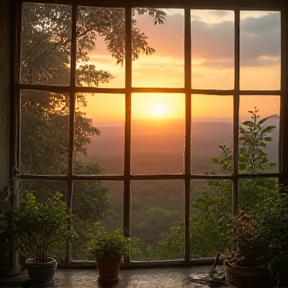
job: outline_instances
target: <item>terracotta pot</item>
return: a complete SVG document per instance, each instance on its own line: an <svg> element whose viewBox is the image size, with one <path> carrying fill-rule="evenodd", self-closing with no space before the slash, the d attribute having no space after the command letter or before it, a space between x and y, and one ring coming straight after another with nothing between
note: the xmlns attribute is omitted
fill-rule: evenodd
<svg viewBox="0 0 288 288"><path fill-rule="evenodd" d="M96 262L99 275L98 281L103 282L118 282L119 280L120 279L119 274L121 259L115 259L107 260L103 260L97 257L96 258Z"/></svg>
<svg viewBox="0 0 288 288"><path fill-rule="evenodd" d="M226 274L226 281L227 283L237 287L238 288L262 288L269 287L270 285L270 274L268 269L257 267L247 267L237 266L233 264L232 264L226 260L224 263L224 270Z"/></svg>
<svg viewBox="0 0 288 288"><path fill-rule="evenodd" d="M33 287L43 287L48 286L54 283L54 278L57 266L57 261L53 258L48 258L49 262L39 263L35 263L35 262L34 258L30 258L26 260L27 269L30 280L30 281Z"/></svg>

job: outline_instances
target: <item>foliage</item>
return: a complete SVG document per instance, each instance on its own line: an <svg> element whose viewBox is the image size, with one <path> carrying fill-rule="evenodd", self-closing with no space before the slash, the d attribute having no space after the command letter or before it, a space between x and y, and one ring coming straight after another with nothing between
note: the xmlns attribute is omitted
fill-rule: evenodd
<svg viewBox="0 0 288 288"><path fill-rule="evenodd" d="M254 203L255 205L249 214L241 211L234 218L233 216L232 227L235 232L235 245L228 255L231 257L230 261L232 261L239 266L254 267L256 266L270 268L271 272L277 272L281 271L281 274L285 273L287 276L288 256L288 196L287 192L281 192L274 190L267 192L265 190L262 203Z"/></svg>
<svg viewBox="0 0 288 288"><path fill-rule="evenodd" d="M29 174L68 175L69 140L71 127L70 118L71 97L66 93L59 93L40 90L21 90L21 152L21 173ZM36 3L23 3L22 30L20 74L20 82L24 84L68 86L70 82L71 36L72 15L71 6L67 5ZM110 82L114 77L109 71L100 70L97 66L91 63L88 54L92 50L97 46L100 38L104 39L107 49L115 60L115 64L123 65L125 56L125 9L82 7L78 10L76 22L76 36L77 40L75 84L79 87L97 87L101 84ZM101 219L110 206L107 195L108 189L102 185L100 181L80 181L73 182L73 213L77 214L75 221L75 228L78 232L82 241L77 240L72 247L74 254L87 238L86 228L92 223ZM89 105L84 93L74 94L75 100L74 131L73 173L81 175L95 175L103 172L100 166L96 163L91 164L79 163L77 159L79 155L87 156L87 147L92 137L100 135L101 131L93 125L92 120L80 109ZM149 46L147 37L144 32L137 28L137 19L132 18L132 59L136 60L142 52L148 56L156 51ZM43 203L58 187L60 181L22 180L20 190L41 191L41 195L37 195ZM163 10L154 8L136 8L132 10L133 15L140 14L148 14L151 18L155 25L164 23L166 14ZM65 187L61 192L65 195Z"/></svg>
<svg viewBox="0 0 288 288"><path fill-rule="evenodd" d="M228 180L223 180L213 179L208 181L208 185L198 185L192 190L192 195L200 195L191 203L190 230L191 257L195 258L204 257L212 257L218 252L224 252L233 245L233 230L231 226L231 221L232 211L231 207L232 201L232 181ZM239 170L243 173L253 174L261 172L268 172L275 165L268 160L267 154L264 150L266 143L272 140L269 135L276 127L271 125L266 125L267 121L271 116L261 119L256 108L252 111L248 111L251 116L251 121L244 121L239 128ZM262 210L261 206L266 200L267 195L278 190L278 184L274 179L264 178L246 178L239 181L239 209L245 210L245 213L252 213L256 208ZM179 224L172 226L171 230L163 239L151 254L155 254L157 250L165 251L162 255L174 255L171 247L177 246L179 252L183 244L181 238L184 229L180 230ZM231 149L224 144L218 147L222 151L222 156L218 158L213 158L212 162L219 165L219 169L218 174L231 175L233 170L233 154ZM164 239L174 242L172 246ZM179 233L175 235L178 227ZM215 172L210 172L210 174L215 174Z"/></svg>
<svg viewBox="0 0 288 288"><path fill-rule="evenodd" d="M71 45L71 7L67 5L59 5L35 3L26 3L23 7L23 26L22 49L23 49L22 82L32 84L51 84L66 85L69 80L69 65ZM125 9L109 8L82 7L78 10L76 26L77 48L77 74L76 81L78 86L93 85L98 86L99 82L107 83L112 76L108 71L97 70L97 66L88 64L89 58L87 52L96 47L97 41L100 37L103 37L108 50L117 63L123 64L125 53ZM156 51L149 46L147 41L148 37L141 30L137 28L137 22L133 17L132 24L132 60L136 60L141 52L148 55ZM146 14L153 18L154 24L163 24L165 19L166 14L163 10L154 8L135 8L132 10L133 16L137 13L141 15Z"/></svg>
<svg viewBox="0 0 288 288"><path fill-rule="evenodd" d="M275 166L275 163L271 163L267 157L267 153L262 149L266 147L267 143L272 141L272 139L269 135L276 127L272 125L266 126L266 121L270 119L273 115L260 119L259 111L255 106L254 110L247 111L251 114L251 121L244 121L239 128L239 170L244 173L254 174L258 172L263 171L267 172L273 166ZM216 158L212 158L213 162L220 165L220 174L232 174L233 165L232 158L233 154L230 148L223 145L219 147L223 155L222 157Z"/></svg>
<svg viewBox="0 0 288 288"><path fill-rule="evenodd" d="M13 265L13 261L11 258L11 254L13 250L13 232L11 228L13 225L13 217L7 217L12 211L13 204L14 200L14 176L15 176L14 172L8 178L5 183L0 190L0 248L0 255L2 255L1 264L1 268L10 270Z"/></svg>
<svg viewBox="0 0 288 288"><path fill-rule="evenodd" d="M37 202L35 195L32 193L25 191L22 196L19 210L9 212L6 216L12 225L7 226L8 229L12 229L13 238L16 249L18 249L23 256L34 258L37 263L42 263L47 261L49 248L52 243L58 243L65 240L68 237L72 236L73 233L70 226L71 222L71 216L67 213L67 209L65 203L61 199L62 196L60 192L55 192L55 194L44 203Z"/></svg>
<svg viewBox="0 0 288 288"><path fill-rule="evenodd" d="M232 191L232 182L227 180L210 180L208 186L203 191L201 195L192 206L192 211L196 211L191 215L191 232L192 256L206 257L214 255L219 251L224 252L232 243L233 236L232 231L229 227L231 215ZM254 174L263 171L267 172L274 164L269 161L266 153L263 149L272 139L267 135L277 127L270 125L266 126L266 122L271 116L261 119L258 113L259 112L256 107L253 111L248 111L251 115L252 121L244 121L239 128L239 170L243 173ZM239 180L239 207L248 212L255 207L256 202L259 206L270 191L278 190L277 184L273 179L261 178ZM220 166L219 174L231 174L233 167L233 154L230 148L223 145L219 147L222 152L222 157L212 159L212 161Z"/></svg>
<svg viewBox="0 0 288 288"><path fill-rule="evenodd" d="M125 256L129 256L133 252L137 251L136 242L136 238L124 237L122 229L115 229L111 231L107 231L99 222L94 225L94 229L90 232L90 240L87 245L87 249L89 253L90 253L94 256L99 258L103 260L117 259L121 259Z"/></svg>

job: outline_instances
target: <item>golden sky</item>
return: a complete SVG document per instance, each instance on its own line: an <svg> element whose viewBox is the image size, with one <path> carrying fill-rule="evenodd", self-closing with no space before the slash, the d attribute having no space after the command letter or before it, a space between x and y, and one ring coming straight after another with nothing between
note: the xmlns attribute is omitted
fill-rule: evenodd
<svg viewBox="0 0 288 288"><path fill-rule="evenodd" d="M234 89L234 11L191 10L192 46L192 88L201 89ZM152 18L146 15L134 16L138 23L138 28L147 35L149 44L157 51L151 56L142 55L132 63L132 86L137 87L170 87L175 88L184 87L184 11L180 9L166 9L167 16L164 25L154 25ZM242 11L240 17L240 88L244 90L275 90L280 89L280 12L268 12ZM136 119L151 118L149 119L181 118L185 117L185 96L180 94L136 94L132 95L132 118ZM220 122L233 118L233 96L192 95L192 118L206 120L217 118ZM124 95L106 95L88 96L88 108L82 108L87 112L87 116L100 121L111 121L124 120L125 112L125 100ZM109 71L115 78L107 84L101 84L100 87L125 88L125 62L123 67L119 66L106 49L105 41L100 36L96 48L89 52L90 62L96 65L97 69ZM257 106L263 117L273 114L279 114L279 96L240 96L240 117L244 119L248 115L247 111ZM101 97L101 105L98 104Z"/></svg>

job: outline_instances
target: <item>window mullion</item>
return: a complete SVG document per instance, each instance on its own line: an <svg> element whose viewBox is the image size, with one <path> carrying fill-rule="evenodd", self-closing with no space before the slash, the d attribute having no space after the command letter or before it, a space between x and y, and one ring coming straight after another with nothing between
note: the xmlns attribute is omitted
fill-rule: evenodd
<svg viewBox="0 0 288 288"><path fill-rule="evenodd" d="M124 233L126 236L130 236L130 193L131 179L130 175L131 167L131 97L132 75L132 37L131 33L132 29L132 9L131 5L127 5L125 9L125 27L126 31L125 40L125 108L126 112L125 119L125 132L124 171L124 197L123 206Z"/></svg>
<svg viewBox="0 0 288 288"><path fill-rule="evenodd" d="M185 10L185 38L184 42L185 52L185 59L184 63L185 75L185 125L186 129L185 134L185 261L189 262L191 257L190 246L190 185L191 163L191 87L191 26L191 11L189 7L186 7Z"/></svg>
<svg viewBox="0 0 288 288"><path fill-rule="evenodd" d="M72 210L72 197L73 195L72 190L73 182L72 184L73 166L74 141L75 131L74 132L75 124L74 120L75 108L75 98L76 84L75 80L76 76L76 53L77 49L76 45L77 45L76 33L77 11L77 5L72 5L71 26L72 24L71 35L71 53L70 62L71 60L70 67L70 82L69 105L69 131L68 164L68 171L67 194L67 206L70 211ZM71 261L71 255L70 250L71 244L69 239L66 244L66 264L69 264Z"/></svg>
<svg viewBox="0 0 288 288"><path fill-rule="evenodd" d="M234 174L233 181L232 204L232 214L235 215L238 209L238 176L239 170L238 172L239 163L238 165L239 157L239 122L240 90L240 10L235 10L235 28L234 53L234 82L233 109L233 176Z"/></svg>
<svg viewBox="0 0 288 288"><path fill-rule="evenodd" d="M281 87L280 125L280 142L279 140L280 146L279 152L280 174L280 178L279 180L281 185L288 186L288 152L287 148L288 138L288 101L287 97L288 87L287 88L288 83L287 74L288 76L287 58L286 54L288 50L288 30L287 15L287 11L288 7L286 5L287 9L281 11Z"/></svg>

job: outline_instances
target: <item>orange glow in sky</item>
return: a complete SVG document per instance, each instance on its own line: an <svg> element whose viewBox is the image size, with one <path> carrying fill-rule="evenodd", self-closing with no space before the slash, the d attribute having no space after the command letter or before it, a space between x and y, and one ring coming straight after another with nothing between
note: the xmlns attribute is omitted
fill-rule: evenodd
<svg viewBox="0 0 288 288"><path fill-rule="evenodd" d="M164 106L160 104L158 104L154 106L152 110L152 112L156 117L160 117L164 116L166 111L165 110Z"/></svg>
<svg viewBox="0 0 288 288"><path fill-rule="evenodd" d="M201 89L234 89L234 57L234 11L191 10L192 57L191 61L192 69L192 88ZM142 54L132 64L132 87L184 88L184 9L166 9L167 15L163 25L154 25L151 17L147 15L134 15L137 22L137 27L147 35L149 46L154 48L156 52L151 55ZM246 11L240 13L240 89L247 90L280 90L280 12L264 12ZM132 119L162 119L169 118L182 120L185 116L185 94L155 93L133 93L132 98ZM192 95L192 118L207 119L215 118L222 119L233 119L233 96ZM117 88L125 88L125 62L122 67L116 63L107 50L105 40L100 37L96 49L88 52L91 63L95 64L97 69L111 72L114 77L109 83L102 84L98 87ZM87 110L92 118L112 120L123 119L125 107L125 96L121 95L103 98L103 109L98 109L96 97L90 97ZM240 117L245 117L245 113L257 106L264 116L271 114L279 114L279 96L240 96ZM105 107L109 107L108 112Z"/></svg>
<svg viewBox="0 0 288 288"><path fill-rule="evenodd" d="M185 109L184 94L155 93L151 93L147 94L143 93L133 93L132 96L132 119L158 119L162 118L173 119L180 119L184 118L185 113Z"/></svg>

